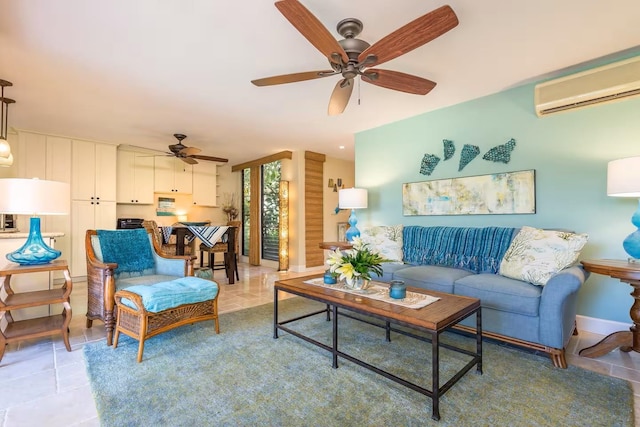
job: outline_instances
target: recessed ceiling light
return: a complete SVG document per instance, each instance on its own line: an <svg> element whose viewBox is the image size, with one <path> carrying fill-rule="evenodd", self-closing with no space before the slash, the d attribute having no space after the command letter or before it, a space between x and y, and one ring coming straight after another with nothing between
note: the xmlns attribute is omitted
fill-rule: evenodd
<svg viewBox="0 0 640 427"><path fill-rule="evenodd" d="M341 146L343 145L339 146L339 149L342 149L340 150L345 149L345 146Z"/></svg>

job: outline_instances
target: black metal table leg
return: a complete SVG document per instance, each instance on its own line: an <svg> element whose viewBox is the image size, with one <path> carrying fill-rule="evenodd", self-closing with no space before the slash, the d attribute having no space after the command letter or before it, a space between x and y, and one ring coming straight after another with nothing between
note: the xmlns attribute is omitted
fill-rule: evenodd
<svg viewBox="0 0 640 427"><path fill-rule="evenodd" d="M332 350L333 360L333 368L338 368L338 307L335 305L332 306L333 310L333 346Z"/></svg>
<svg viewBox="0 0 640 427"><path fill-rule="evenodd" d="M476 352L479 358L477 365L476 373L481 374L483 373L482 369L482 329L481 308L479 308L476 313Z"/></svg>
<svg viewBox="0 0 640 427"><path fill-rule="evenodd" d="M277 326L278 322L278 289L274 289L274 326L274 331L273 338L276 339L278 338L278 330Z"/></svg>
<svg viewBox="0 0 640 427"><path fill-rule="evenodd" d="M440 393L439 378L439 336L437 332L431 333L432 345L432 419L436 420L436 421L440 420L439 407L439 397Z"/></svg>
<svg viewBox="0 0 640 427"><path fill-rule="evenodd" d="M385 324L385 338L387 342L389 342L391 341L390 337L391 329L390 323L388 320Z"/></svg>
<svg viewBox="0 0 640 427"><path fill-rule="evenodd" d="M329 304L326 304L326 320L329 321L331 320L330 313L330 311L331 309Z"/></svg>

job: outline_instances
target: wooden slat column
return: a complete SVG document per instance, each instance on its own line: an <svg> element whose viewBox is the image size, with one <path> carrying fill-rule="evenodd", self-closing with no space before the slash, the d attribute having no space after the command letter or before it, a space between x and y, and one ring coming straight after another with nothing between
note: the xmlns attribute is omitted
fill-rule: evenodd
<svg viewBox="0 0 640 427"><path fill-rule="evenodd" d="M261 265L261 253L260 246L261 227L260 223L261 219L261 205L260 201L261 193L260 189L261 189L260 179L261 175L259 165L255 165L250 168L250 229L249 265Z"/></svg>
<svg viewBox="0 0 640 427"><path fill-rule="evenodd" d="M305 153L305 246L306 268L315 267L324 265L324 251L318 246L323 240L323 165L327 157L323 154L307 151Z"/></svg>

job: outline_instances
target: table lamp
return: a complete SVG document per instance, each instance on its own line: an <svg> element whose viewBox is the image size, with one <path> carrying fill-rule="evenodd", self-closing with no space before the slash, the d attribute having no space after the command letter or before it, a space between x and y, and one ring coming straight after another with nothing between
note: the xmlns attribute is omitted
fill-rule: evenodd
<svg viewBox="0 0 640 427"><path fill-rule="evenodd" d="M70 193L70 187L68 183L36 179L28 179L8 178L0 180L0 213L6 213L22 215L32 215L30 219L30 230L26 243L20 248L6 255L7 259L21 265L30 265L47 264L60 256L61 252L48 246L44 241L41 234L40 219L37 215L69 215Z"/></svg>
<svg viewBox="0 0 640 427"><path fill-rule="evenodd" d="M640 198L640 156L615 160L608 163L607 178L607 195L615 197L629 197ZM631 257L629 261L636 262L640 262L640 201L639 206L635 213L631 216L631 222L637 229L623 240L623 248Z"/></svg>
<svg viewBox="0 0 640 427"><path fill-rule="evenodd" d="M356 228L357 220L355 213L355 209L362 209L367 208L368 194L366 189L352 188L348 189L343 189L339 190L339 209L352 209L348 222L350 226L346 232L347 241L352 242L354 237L360 237L360 231Z"/></svg>

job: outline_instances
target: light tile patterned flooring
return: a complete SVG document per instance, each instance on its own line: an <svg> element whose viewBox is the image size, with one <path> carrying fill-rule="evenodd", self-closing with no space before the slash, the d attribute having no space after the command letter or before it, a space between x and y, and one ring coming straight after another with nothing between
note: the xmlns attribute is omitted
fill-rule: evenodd
<svg viewBox="0 0 640 427"><path fill-rule="evenodd" d="M0 364L0 427L63 426L99 426L95 404L93 400L82 355L82 346L88 342L105 340L103 322L95 321L92 329L85 329L85 317L87 300L86 282L74 283L71 301L73 312L71 335L72 352L67 352L60 337L24 341L9 345ZM219 303L220 314L273 301L273 282L279 277L294 277L295 273L283 274L275 272L271 269L240 264L240 280L234 285L227 285L222 271L216 272L216 278L221 284ZM631 381L634 390L636 419L640 419L640 354L615 351L597 359L588 359L577 356L579 349L592 345L603 337L582 331L578 337L573 337L568 348L568 363L573 365Z"/></svg>

